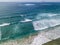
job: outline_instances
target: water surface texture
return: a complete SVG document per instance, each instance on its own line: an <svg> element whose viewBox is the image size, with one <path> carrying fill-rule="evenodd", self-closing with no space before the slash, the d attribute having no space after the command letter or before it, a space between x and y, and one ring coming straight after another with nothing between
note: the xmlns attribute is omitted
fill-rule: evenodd
<svg viewBox="0 0 60 45"><path fill-rule="evenodd" d="M32 32L32 33L36 31L42 30L48 28L54 27L58 25L60 25L60 3L52 3L54 2L50 3L30 3L32 2L26 3L28 2L24 3L14 2L8 2L10 3L4 2L6 3L1 2L0 5L0 40L3 40L16 37L19 36L27 34Z"/></svg>

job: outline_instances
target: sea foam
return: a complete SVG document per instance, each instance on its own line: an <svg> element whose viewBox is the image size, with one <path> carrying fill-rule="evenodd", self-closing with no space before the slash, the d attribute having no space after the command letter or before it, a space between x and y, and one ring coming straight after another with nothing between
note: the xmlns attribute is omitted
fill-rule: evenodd
<svg viewBox="0 0 60 45"><path fill-rule="evenodd" d="M33 20L30 19L25 19L23 20L19 22L28 22Z"/></svg>
<svg viewBox="0 0 60 45"><path fill-rule="evenodd" d="M0 27L10 25L10 23L2 23L4 24L0 24Z"/></svg>

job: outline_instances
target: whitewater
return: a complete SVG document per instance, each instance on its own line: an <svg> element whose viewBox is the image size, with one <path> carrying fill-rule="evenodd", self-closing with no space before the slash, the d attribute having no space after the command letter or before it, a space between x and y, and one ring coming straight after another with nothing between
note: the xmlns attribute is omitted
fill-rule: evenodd
<svg viewBox="0 0 60 45"><path fill-rule="evenodd" d="M37 18L37 19L41 19L42 18L38 18L40 15L41 16L45 16L46 18L46 14L49 18L50 19L46 19L38 20L33 22L34 29L37 31L40 31L38 34L33 40L31 44L32 45L42 45L49 42L57 39L60 38L60 18L57 18L59 14L50 14L46 13L48 14L44 13L41 15L39 14L37 17ZM55 17L55 18L54 19L54 17Z"/></svg>
<svg viewBox="0 0 60 45"><path fill-rule="evenodd" d="M45 3L44 2L42 3L38 3L36 2L32 3L34 2L30 2L26 3L28 2L23 3L17 2L12 2L6 3L8 2L4 2L0 3L0 41L2 41L2 43L0 43L0 45L42 45L53 40L60 38L60 3L52 3L54 2L47 3L49 2ZM33 33L37 34L36 33L38 34L36 35L35 37ZM3 42L4 39L5 42ZM22 37L24 38L19 38ZM7 40L9 41L6 41Z"/></svg>

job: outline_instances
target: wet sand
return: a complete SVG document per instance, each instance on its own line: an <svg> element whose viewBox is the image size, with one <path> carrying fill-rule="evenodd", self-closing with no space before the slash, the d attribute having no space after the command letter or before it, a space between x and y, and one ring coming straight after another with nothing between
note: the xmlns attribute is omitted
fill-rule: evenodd
<svg viewBox="0 0 60 45"><path fill-rule="evenodd" d="M60 45L60 38L55 40L54 40L44 44L42 45Z"/></svg>

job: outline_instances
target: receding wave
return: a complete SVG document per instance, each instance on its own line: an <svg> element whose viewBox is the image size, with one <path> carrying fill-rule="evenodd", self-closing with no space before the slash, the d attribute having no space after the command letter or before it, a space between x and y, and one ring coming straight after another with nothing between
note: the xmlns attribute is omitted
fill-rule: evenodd
<svg viewBox="0 0 60 45"><path fill-rule="evenodd" d="M33 20L30 19L25 19L23 20L19 22L28 22Z"/></svg>

